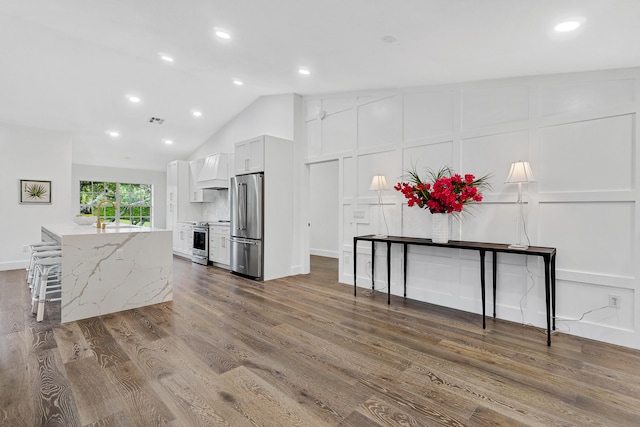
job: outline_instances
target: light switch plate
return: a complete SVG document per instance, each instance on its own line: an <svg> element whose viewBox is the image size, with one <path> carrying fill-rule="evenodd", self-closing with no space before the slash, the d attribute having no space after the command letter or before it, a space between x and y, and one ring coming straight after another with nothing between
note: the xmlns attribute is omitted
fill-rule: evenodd
<svg viewBox="0 0 640 427"><path fill-rule="evenodd" d="M358 205L353 207L352 206L351 214L351 218L353 222L357 223L368 224L369 222L369 205Z"/></svg>

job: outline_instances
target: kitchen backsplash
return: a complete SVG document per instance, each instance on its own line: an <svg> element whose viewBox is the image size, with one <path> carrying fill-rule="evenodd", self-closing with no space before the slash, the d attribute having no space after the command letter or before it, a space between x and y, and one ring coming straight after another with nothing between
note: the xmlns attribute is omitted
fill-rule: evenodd
<svg viewBox="0 0 640 427"><path fill-rule="evenodd" d="M213 202L206 203L202 203L202 213L203 219L209 221L226 220L230 219L230 215L229 190L218 190L214 192L214 198Z"/></svg>

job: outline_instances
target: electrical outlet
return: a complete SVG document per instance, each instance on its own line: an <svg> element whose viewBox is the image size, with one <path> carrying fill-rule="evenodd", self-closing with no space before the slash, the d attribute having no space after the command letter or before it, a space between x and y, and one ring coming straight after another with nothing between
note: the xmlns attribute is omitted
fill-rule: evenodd
<svg viewBox="0 0 640 427"><path fill-rule="evenodd" d="M123 260L124 258L124 249L117 249L116 254L116 259L119 260Z"/></svg>
<svg viewBox="0 0 640 427"><path fill-rule="evenodd" d="M29 247L28 245L24 245L23 248L23 252L27 252L29 251Z"/></svg>
<svg viewBox="0 0 640 427"><path fill-rule="evenodd" d="M620 295L613 294L609 294L609 307L616 308L620 308Z"/></svg>

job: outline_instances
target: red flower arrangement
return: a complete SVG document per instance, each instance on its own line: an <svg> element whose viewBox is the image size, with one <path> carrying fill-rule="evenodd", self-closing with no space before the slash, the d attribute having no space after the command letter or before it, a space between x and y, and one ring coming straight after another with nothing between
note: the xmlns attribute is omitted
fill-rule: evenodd
<svg viewBox="0 0 640 427"><path fill-rule="evenodd" d="M428 210L432 213L461 213L465 205L482 201L481 190L492 188L488 181L490 174L477 178L470 173L463 176L453 172L449 167L445 167L436 172L428 169L428 175L431 182L425 182L414 169L407 172L406 179L410 182L400 182L393 188L402 193L407 200L408 207L417 206Z"/></svg>

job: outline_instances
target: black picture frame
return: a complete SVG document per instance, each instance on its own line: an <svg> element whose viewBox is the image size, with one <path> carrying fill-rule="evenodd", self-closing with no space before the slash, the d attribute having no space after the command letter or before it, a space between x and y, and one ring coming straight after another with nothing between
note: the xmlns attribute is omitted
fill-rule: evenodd
<svg viewBox="0 0 640 427"><path fill-rule="evenodd" d="M51 189L52 185L51 181L33 180L24 180L20 179L20 204L51 204Z"/></svg>

